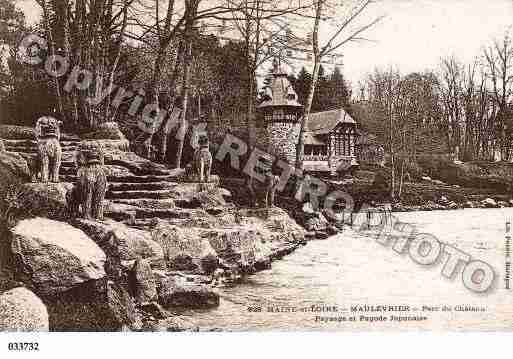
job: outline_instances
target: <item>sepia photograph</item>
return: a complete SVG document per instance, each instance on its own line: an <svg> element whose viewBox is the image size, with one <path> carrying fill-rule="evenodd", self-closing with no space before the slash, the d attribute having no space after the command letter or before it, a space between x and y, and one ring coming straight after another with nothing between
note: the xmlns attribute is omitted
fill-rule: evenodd
<svg viewBox="0 0 513 359"><path fill-rule="evenodd" d="M0 0L0 336L5 354L42 351L47 332L99 332L146 333L136 341L166 333L162 340L188 336L252 333L411 333L513 333L512 251L513 215L513 0ZM29 341L9 339L15 333L31 335Z"/></svg>

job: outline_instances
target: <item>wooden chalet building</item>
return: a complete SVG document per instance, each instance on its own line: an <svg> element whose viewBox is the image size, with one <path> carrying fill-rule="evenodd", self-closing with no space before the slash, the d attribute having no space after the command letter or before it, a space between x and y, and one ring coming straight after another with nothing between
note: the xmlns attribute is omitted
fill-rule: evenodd
<svg viewBox="0 0 513 359"><path fill-rule="evenodd" d="M307 124L307 131L305 135L304 164L304 169L308 172L330 173L332 174L348 172L353 168L358 165L356 158L356 143L358 134L356 130L357 125L354 119L343 109L334 110L312 113L309 116Z"/></svg>

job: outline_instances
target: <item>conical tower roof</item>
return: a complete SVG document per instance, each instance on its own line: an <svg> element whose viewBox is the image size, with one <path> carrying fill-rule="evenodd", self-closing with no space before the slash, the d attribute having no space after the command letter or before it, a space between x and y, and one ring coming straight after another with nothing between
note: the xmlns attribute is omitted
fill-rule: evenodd
<svg viewBox="0 0 513 359"><path fill-rule="evenodd" d="M271 74L270 84L264 89L265 100L258 106L258 109L263 109L269 107L288 107L293 108L296 110L304 106L297 101L298 97L293 87L290 83L287 77L287 73L275 61L274 68Z"/></svg>

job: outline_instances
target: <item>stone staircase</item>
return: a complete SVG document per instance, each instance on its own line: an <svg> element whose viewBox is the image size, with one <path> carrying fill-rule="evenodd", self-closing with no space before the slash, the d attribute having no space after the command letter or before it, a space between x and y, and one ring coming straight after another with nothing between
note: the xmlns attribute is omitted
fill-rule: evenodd
<svg viewBox="0 0 513 359"><path fill-rule="evenodd" d="M113 219L124 222L129 225L138 228L143 228L149 226L155 218L164 219L177 224L187 224L197 213L202 207L194 198L198 191L198 184L179 181L184 170L169 169L162 165L147 161L148 166L141 167L126 161L106 158L105 165L118 171L108 170L108 189L106 195L106 204L105 215ZM63 154L60 171L60 181L74 183L76 178L76 169L74 161L74 154L80 139L71 139L61 140ZM15 140L3 139L7 152L16 152L27 159L33 159L37 154L36 140ZM210 209L206 212L220 212Z"/></svg>
<svg viewBox="0 0 513 359"><path fill-rule="evenodd" d="M74 154L77 146L80 141L77 139L60 140L62 151L62 158L60 172L61 180L66 181L64 178L72 176L73 180L76 175L76 171L74 161ZM27 160L31 161L37 156L37 141L29 139L2 139L7 152L14 152L19 154Z"/></svg>

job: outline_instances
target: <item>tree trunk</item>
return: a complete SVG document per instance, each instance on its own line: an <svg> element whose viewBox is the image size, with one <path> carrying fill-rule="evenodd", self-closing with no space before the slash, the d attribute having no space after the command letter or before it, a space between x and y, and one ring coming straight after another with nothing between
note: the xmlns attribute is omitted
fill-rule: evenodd
<svg viewBox="0 0 513 359"><path fill-rule="evenodd" d="M55 56L55 45L53 37L53 34L49 18L49 12L47 2L46 0L42 0L42 4L43 16L47 34L50 44L50 50L52 55ZM57 77L54 77L54 83L56 90L57 98L58 100L59 112L61 119L65 118L63 107L62 98L60 89L60 85Z"/></svg>
<svg viewBox="0 0 513 359"><path fill-rule="evenodd" d="M304 110L304 114L301 121L299 137L296 149L296 160L295 166L301 173L303 169L304 146L306 126L308 122L310 112L313 101L315 90L317 83L321 57L319 47L319 41L318 37L323 1L321 0L317 0L315 12L315 17L314 26L312 34L312 46L314 62L314 67L309 91Z"/></svg>
<svg viewBox="0 0 513 359"><path fill-rule="evenodd" d="M175 103L176 99L173 92L169 99L168 114L167 118L163 122L161 129L160 128L162 137L160 154L162 163L165 163L167 159L168 141L169 134L168 127L168 123L171 119L171 115L175 109ZM183 42L180 41L179 44L174 62L174 66L172 75L169 86L171 92L173 91L176 81L178 74L178 69L180 65L184 59L184 49Z"/></svg>
<svg viewBox="0 0 513 359"><path fill-rule="evenodd" d="M391 200L394 201L395 197L395 156L393 140L394 125L392 109L394 107L390 106L389 121L390 126L389 137L390 148L391 162L391 175L390 194Z"/></svg>
<svg viewBox="0 0 513 359"><path fill-rule="evenodd" d="M253 71L249 71L249 77L248 91L247 112L247 119L248 133L249 147L251 152L256 145L256 126L254 117L253 113L254 109L254 98L253 100L254 85L253 81L255 77Z"/></svg>
<svg viewBox="0 0 513 359"><path fill-rule="evenodd" d="M306 127L306 125L308 122L310 112L313 101L315 89L317 83L320 64L320 59L316 58L314 60L314 67L312 79L309 90L309 93L306 102L303 116L301 120L301 124L300 129L298 142L296 150L296 161L295 165L298 170L303 170L304 146Z"/></svg>
<svg viewBox="0 0 513 359"><path fill-rule="evenodd" d="M190 56L191 45L190 41L187 45L187 54L185 58L184 71L183 77L182 98L183 99L182 110L180 125L178 135L178 145L176 157L176 168L181 168L181 160L186 132L186 117L188 105L189 86L190 64L191 61Z"/></svg>
<svg viewBox="0 0 513 359"><path fill-rule="evenodd" d="M185 35L185 51L183 76L182 95L183 102L180 126L178 130L178 146L176 156L176 168L181 168L181 158L182 156L186 131L186 118L189 92L190 70L192 59L192 38L191 33L194 23L194 19L197 8L197 2L193 1L193 5L195 8L190 10L191 14L190 13L186 24Z"/></svg>
<svg viewBox="0 0 513 359"><path fill-rule="evenodd" d="M105 107L105 117L107 121L114 121L115 119L116 111L111 119L110 115L111 95L113 89L115 77L115 73L117 69L121 55L122 45L123 40L125 31L127 26L127 16L128 10L127 1L129 0L124 0L123 4L124 8L123 15L123 19L121 28L118 40L118 47L116 55L111 71L109 81L109 88L108 92L107 103Z"/></svg>

